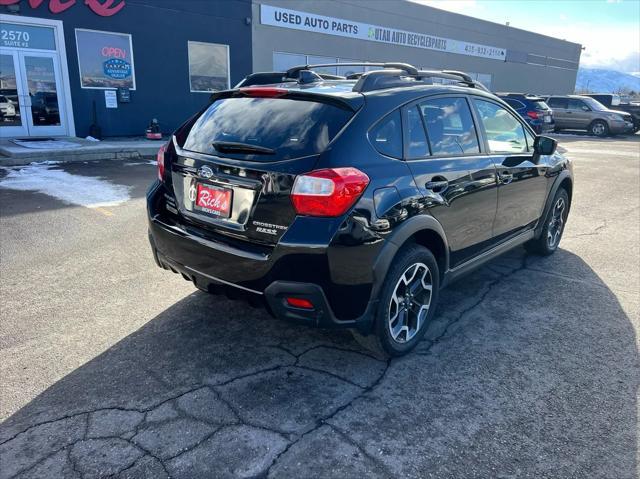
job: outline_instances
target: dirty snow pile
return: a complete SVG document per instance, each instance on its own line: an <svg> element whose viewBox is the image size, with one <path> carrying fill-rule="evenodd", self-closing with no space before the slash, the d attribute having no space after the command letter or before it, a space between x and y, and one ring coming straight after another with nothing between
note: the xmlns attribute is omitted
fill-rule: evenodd
<svg viewBox="0 0 640 479"><path fill-rule="evenodd" d="M27 191L33 191L51 196L67 203L92 208L118 205L130 199L128 186L114 184L98 177L90 177L71 174L46 163L44 164L34 164L17 169L9 169L9 173L0 180L0 188Z"/></svg>

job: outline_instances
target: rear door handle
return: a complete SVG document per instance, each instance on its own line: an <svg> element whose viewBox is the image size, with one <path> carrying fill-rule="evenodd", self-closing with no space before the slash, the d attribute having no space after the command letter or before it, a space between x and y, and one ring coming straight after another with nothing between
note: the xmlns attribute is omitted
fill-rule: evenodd
<svg viewBox="0 0 640 479"><path fill-rule="evenodd" d="M435 193L440 193L444 191L448 186L449 182L447 180L444 180L440 181L430 181L425 184L425 188Z"/></svg>

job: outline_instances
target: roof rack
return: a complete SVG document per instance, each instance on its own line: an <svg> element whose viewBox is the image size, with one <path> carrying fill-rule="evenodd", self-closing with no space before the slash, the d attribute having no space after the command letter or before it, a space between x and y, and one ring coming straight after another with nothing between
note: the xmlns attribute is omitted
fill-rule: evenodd
<svg viewBox="0 0 640 479"><path fill-rule="evenodd" d="M469 75L463 72L451 70L436 71L432 70L421 70L409 64L404 63L390 62L379 63L375 62L347 62L343 63L308 64L294 67L287 70L283 78L288 79L297 79L301 82L310 82L313 76L303 73L308 72L319 75L312 70L316 68L333 67L360 66L365 67L379 67L383 69L360 73L349 74L348 79L356 79L357 81L352 91L363 92L405 86L412 86L419 82L431 84L434 78L447 79L466 86L480 89L484 91L489 91L483 84L475 80Z"/></svg>
<svg viewBox="0 0 640 479"><path fill-rule="evenodd" d="M257 73L252 73L236 84L234 88L237 88L250 86L265 85L280 83L295 82L299 80L298 78L288 78L284 72L259 72ZM328 74L322 72L315 74L324 80L344 80L344 77Z"/></svg>
<svg viewBox="0 0 640 479"><path fill-rule="evenodd" d="M415 75L404 75L400 72L396 70L383 70L364 73L360 78L352 90L359 92L364 92L382 89L399 87L414 86L419 83L426 84L433 84L433 79L436 78L450 80L468 87L476 88L485 91L490 91L481 83L474 80L466 73L452 70L435 71L431 70L418 70Z"/></svg>
<svg viewBox="0 0 640 479"><path fill-rule="evenodd" d="M373 67L381 67L385 69L390 69L390 68L402 70L410 75L414 75L418 72L417 68L409 64L404 63L384 62L385 63L377 62L349 62L345 63L337 63L315 64L300 65L291 68L286 71L285 77L290 78L297 78L300 71L307 70L311 70L315 68L332 67L356 66Z"/></svg>

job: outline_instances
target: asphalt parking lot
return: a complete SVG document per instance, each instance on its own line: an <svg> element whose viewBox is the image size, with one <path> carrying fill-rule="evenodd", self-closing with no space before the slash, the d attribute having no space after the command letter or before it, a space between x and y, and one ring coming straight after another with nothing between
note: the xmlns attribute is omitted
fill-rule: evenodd
<svg viewBox="0 0 640 479"><path fill-rule="evenodd" d="M101 193L100 184L77 182L78 178L99 177L114 185L112 204L71 205L44 193L2 188L7 186L27 188L13 170L0 170L0 374L2 385L0 408L0 478L142 478L309 477L334 478L388 477L425 478L637 478L640 461L638 410L640 367L638 332L640 328L640 136L604 140L568 135L558 138L575 164L576 181L572 209L560 250L550 258L529 257L519 248L444 290L437 317L415 353L389 362L372 356L353 341L349 333L312 330L271 319L263 310L197 291L192 284L155 266L147 244L144 193L156 170L146 162L108 162L42 166L37 172L49 188L56 181Z"/></svg>

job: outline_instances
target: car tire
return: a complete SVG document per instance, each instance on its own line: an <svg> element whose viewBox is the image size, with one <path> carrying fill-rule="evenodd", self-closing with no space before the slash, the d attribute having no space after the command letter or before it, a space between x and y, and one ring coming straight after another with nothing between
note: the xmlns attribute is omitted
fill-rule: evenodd
<svg viewBox="0 0 640 479"><path fill-rule="evenodd" d="M594 120L590 125L588 130L591 135L599 137L603 137L608 136L609 132L609 128L606 122L601 120Z"/></svg>
<svg viewBox="0 0 640 479"><path fill-rule="evenodd" d="M439 295L440 278L438 264L430 250L417 244L412 244L404 247L393 260L383 284L379 296L380 300L375 317L372 334L365 336L354 330L354 337L364 347L381 356L402 356L412 350L422 339L435 313Z"/></svg>
<svg viewBox="0 0 640 479"><path fill-rule="evenodd" d="M556 251L561 240L567 220L570 205L567 191L563 188L559 188L554 198L550 209L544 219L544 226L539 237L525 243L525 248L531 253L546 256L550 255Z"/></svg>

